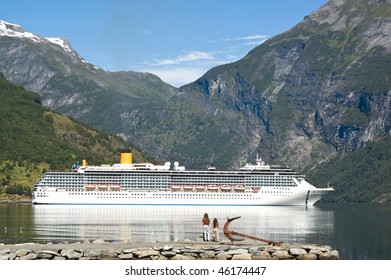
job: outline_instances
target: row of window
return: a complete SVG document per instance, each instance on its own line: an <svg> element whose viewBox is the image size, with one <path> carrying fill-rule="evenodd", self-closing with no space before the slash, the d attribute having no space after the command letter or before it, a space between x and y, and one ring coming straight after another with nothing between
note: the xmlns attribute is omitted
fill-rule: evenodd
<svg viewBox="0 0 391 280"><path fill-rule="evenodd" d="M183 197L189 198L194 197L200 198L217 197L230 198L235 197L233 198L245 197L250 198L254 196L250 194L243 194L233 193L229 194L221 193L218 194L214 193L191 193L193 194L185 193L167 193L165 194L153 194L153 198L159 198L176 197L174 198ZM122 193L120 192L116 193L94 192L69 192L69 195L78 195L76 196L85 195L87 196L92 195L97 195L100 197L112 197L124 198L128 197L128 193ZM272 194L280 196L288 196L292 194L292 192L270 191L263 191L260 193L265 193ZM131 193L130 195L133 197L145 197L148 196L144 193Z"/></svg>

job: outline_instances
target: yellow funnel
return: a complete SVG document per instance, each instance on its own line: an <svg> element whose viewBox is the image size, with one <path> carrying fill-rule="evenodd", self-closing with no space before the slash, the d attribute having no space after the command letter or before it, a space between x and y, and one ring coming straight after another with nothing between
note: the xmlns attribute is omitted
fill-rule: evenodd
<svg viewBox="0 0 391 280"><path fill-rule="evenodd" d="M132 153L130 149L123 149L125 150L121 150L120 159L120 164L132 164Z"/></svg>
<svg viewBox="0 0 391 280"><path fill-rule="evenodd" d="M82 167L86 167L87 166L87 162L84 158L82 161Z"/></svg>

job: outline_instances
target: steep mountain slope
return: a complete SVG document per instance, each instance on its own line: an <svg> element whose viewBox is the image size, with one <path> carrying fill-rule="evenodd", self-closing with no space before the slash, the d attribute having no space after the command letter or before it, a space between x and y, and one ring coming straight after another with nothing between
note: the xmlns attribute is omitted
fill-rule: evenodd
<svg viewBox="0 0 391 280"><path fill-rule="evenodd" d="M47 110L40 104L40 97L35 93L27 91L10 83L0 74L0 179L0 186L19 184L30 186L41 176L43 170L56 169L67 169L74 163L83 159L87 160L88 164L117 163L119 159L119 150L125 147L131 147L131 143L125 142L122 138L104 133L66 117ZM134 147L134 156L136 161L143 161L148 160Z"/></svg>
<svg viewBox="0 0 391 280"><path fill-rule="evenodd" d="M322 201L325 202L381 202L379 203L391 202L391 174L389 171L391 167L391 134L369 142L365 148L353 152L341 153L322 163L316 167L306 172L308 174L307 178L312 182L318 186L324 186L329 185L335 188L336 191L327 195Z"/></svg>
<svg viewBox="0 0 391 280"><path fill-rule="evenodd" d="M17 25L0 21L0 70L8 80L40 95L43 105L51 109L115 133L121 134L123 127L128 125L124 116L131 115L136 108L145 107L147 111L152 107L160 108L165 106L167 100L176 93L175 88L164 83L156 76L148 73L126 72L107 72L87 62L76 53L65 39L53 38L46 38L27 32Z"/></svg>
<svg viewBox="0 0 391 280"><path fill-rule="evenodd" d="M267 41L253 50L248 55L238 62L217 67L209 71L199 80L181 90L202 92L209 100L217 99L225 106L224 110L241 113L250 129L245 134L256 133L257 137L252 137L247 145L241 147L242 152L254 150L273 162L277 161L286 162L295 166L303 166L325 159L339 151L349 151L364 147L367 142L390 132L391 120L391 67L391 36L391 1L332 0L290 30ZM230 123L232 127L239 128L240 124Z"/></svg>

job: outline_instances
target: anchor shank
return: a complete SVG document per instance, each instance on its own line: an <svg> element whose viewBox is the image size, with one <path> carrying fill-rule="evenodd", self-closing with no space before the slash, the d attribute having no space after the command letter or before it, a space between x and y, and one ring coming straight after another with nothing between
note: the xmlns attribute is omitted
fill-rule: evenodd
<svg viewBox="0 0 391 280"><path fill-rule="evenodd" d="M224 234L227 238L228 239L232 241L230 242L237 241L242 241L246 239L241 239L235 238L230 235L233 235L240 236L245 238L252 239L260 241L279 246L283 242L278 242L270 240L268 240L252 236L229 230L228 228L230 223L234 220L241 218L239 217L241 216L229 219L227 216L227 221L224 226Z"/></svg>
<svg viewBox="0 0 391 280"><path fill-rule="evenodd" d="M269 243L277 246L281 245L281 242L271 241L273 240L268 240L261 238L249 235L248 235L233 231L230 231L231 236L232 235L235 235L243 237L248 239L252 239L257 240L263 242Z"/></svg>

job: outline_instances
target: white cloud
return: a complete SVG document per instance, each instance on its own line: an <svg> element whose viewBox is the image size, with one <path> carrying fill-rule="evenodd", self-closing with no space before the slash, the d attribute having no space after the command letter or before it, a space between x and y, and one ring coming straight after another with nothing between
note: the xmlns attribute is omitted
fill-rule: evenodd
<svg viewBox="0 0 391 280"><path fill-rule="evenodd" d="M189 53L184 55L180 55L174 58L164 59L154 59L153 62L146 62L147 65L154 66L172 65L176 65L181 64L187 62L193 62L199 60L214 60L215 58L211 53L198 51L193 51Z"/></svg>
<svg viewBox="0 0 391 280"><path fill-rule="evenodd" d="M237 41L244 40L242 41L253 40L260 39L264 40L268 38L268 36L262 35L251 35L249 36L240 37L230 38L226 38L222 40L227 41Z"/></svg>
<svg viewBox="0 0 391 280"><path fill-rule="evenodd" d="M244 56L253 46L261 44L269 37L262 35L253 35L248 36L220 39L219 42L223 44L216 45L220 50L208 51L192 51L178 55L172 58L160 59L155 58L142 63L143 66L140 65L136 71L140 71L152 73L160 77L163 81L176 87L183 86L196 80L209 70L215 66L233 62ZM218 43L218 41L213 42Z"/></svg>
<svg viewBox="0 0 391 280"><path fill-rule="evenodd" d="M179 87L192 82L196 80L204 74L209 68L195 67L182 67L170 68L172 67L165 69L159 69L153 68L143 69L143 71L148 72L154 74L158 76L165 82L176 87Z"/></svg>
<svg viewBox="0 0 391 280"><path fill-rule="evenodd" d="M265 42L268 38L264 38L266 39L263 39L259 41L255 41L247 42L246 45L259 45Z"/></svg>

